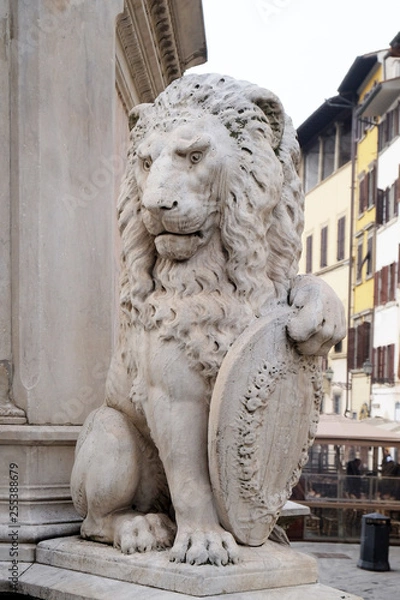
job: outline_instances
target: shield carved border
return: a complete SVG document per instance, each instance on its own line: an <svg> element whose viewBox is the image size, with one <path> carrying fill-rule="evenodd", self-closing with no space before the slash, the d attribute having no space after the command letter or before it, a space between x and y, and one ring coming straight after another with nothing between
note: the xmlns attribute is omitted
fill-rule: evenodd
<svg viewBox="0 0 400 600"><path fill-rule="evenodd" d="M257 319L242 333L229 350L221 366L215 385L210 407L209 432L208 444L210 475L220 521L224 528L232 533L238 542L252 546L262 545L268 538L293 487L297 482L308 457L308 450L315 437L322 394L321 358L313 356L301 356L286 334L286 326L293 312L289 306L276 306L268 316Z"/></svg>

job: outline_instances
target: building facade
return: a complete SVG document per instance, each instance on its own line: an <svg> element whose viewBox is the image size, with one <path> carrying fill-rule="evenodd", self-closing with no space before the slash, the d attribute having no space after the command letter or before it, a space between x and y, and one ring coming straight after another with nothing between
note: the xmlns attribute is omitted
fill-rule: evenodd
<svg viewBox="0 0 400 600"><path fill-rule="evenodd" d="M305 272L312 272L325 279L338 293L344 302L348 319L348 335L339 355L336 348L331 351L325 364L325 393L324 412L341 412L353 418L363 418L369 415L400 420L400 400L398 396L399 356L399 248L400 236L398 210L400 153L399 148L399 38L398 34L391 43L389 49L357 57L338 88L338 96L327 101L299 127L298 134L303 156L303 176L306 198L304 249L301 268ZM335 111L347 106L347 124L340 126L348 135L348 165L340 163L338 125L341 116ZM345 270L339 259L342 231L345 238Z"/></svg>

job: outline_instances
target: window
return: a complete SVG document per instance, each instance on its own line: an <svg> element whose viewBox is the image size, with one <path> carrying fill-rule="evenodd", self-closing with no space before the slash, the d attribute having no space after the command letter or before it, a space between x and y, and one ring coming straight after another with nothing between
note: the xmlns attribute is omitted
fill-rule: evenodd
<svg viewBox="0 0 400 600"><path fill-rule="evenodd" d="M372 382L379 383L394 384L395 378L394 364L395 348L395 344L390 344L390 345L374 348L373 353L373 371Z"/></svg>
<svg viewBox="0 0 400 600"><path fill-rule="evenodd" d="M357 268L356 277L356 282L361 284L362 278L363 255L363 241L361 238L358 242L357 249L357 257L356 270Z"/></svg>
<svg viewBox="0 0 400 600"><path fill-rule="evenodd" d="M340 414L341 412L341 395L339 394L334 394L333 397L333 413L336 414Z"/></svg>
<svg viewBox="0 0 400 600"><path fill-rule="evenodd" d="M357 369L362 369L363 363L370 355L370 347L371 325L369 321L365 321L355 327L349 329L348 334L348 350L347 354L348 366L348 370Z"/></svg>
<svg viewBox="0 0 400 600"><path fill-rule="evenodd" d="M320 258L320 267L326 267L328 263L327 260L327 251L328 231L328 227L326 226L321 229L321 237Z"/></svg>
<svg viewBox="0 0 400 600"><path fill-rule="evenodd" d="M373 117L362 117L364 118L359 118L357 121L357 129L356 134L357 140L361 140L369 129L370 129L375 126L375 121Z"/></svg>
<svg viewBox="0 0 400 600"><path fill-rule="evenodd" d="M375 306L383 305L391 301L395 301L396 297L396 288L398 284L398 272L399 268L397 263L394 262L383 267L375 273L375 289L374 293L375 301Z"/></svg>
<svg viewBox="0 0 400 600"><path fill-rule="evenodd" d="M388 301L395 301L396 297L396 275L397 267L396 263L392 263L389 265L388 272Z"/></svg>
<svg viewBox="0 0 400 600"><path fill-rule="evenodd" d="M323 154L322 175L322 179L326 178L333 173L334 169L335 147L335 130L328 132L327 136L323 138Z"/></svg>
<svg viewBox="0 0 400 600"><path fill-rule="evenodd" d="M358 210L359 215L362 215L365 210L367 203L366 199L367 195L367 180L366 176L365 176L360 179L359 184L358 191L359 195Z"/></svg>
<svg viewBox="0 0 400 600"><path fill-rule="evenodd" d="M377 194L377 209L376 220L378 224L386 224L394 217L398 215L398 206L400 189L399 178L393 184L385 189L378 189Z"/></svg>
<svg viewBox="0 0 400 600"><path fill-rule="evenodd" d="M369 208L375 205L376 199L376 168L374 167L362 177L359 182L359 205L358 210L360 216Z"/></svg>
<svg viewBox="0 0 400 600"><path fill-rule="evenodd" d="M372 270L373 254L373 233L370 233L368 237L367 244L367 252L366 256L363 260L363 262L366 262L366 276L367 278L371 277L373 273L372 274L373 268Z"/></svg>
<svg viewBox="0 0 400 600"><path fill-rule="evenodd" d="M343 125L340 134L340 150L339 159L338 163L340 167L345 164L351 160L351 117Z"/></svg>
<svg viewBox="0 0 400 600"><path fill-rule="evenodd" d="M337 229L337 257L336 257L338 261L345 259L345 217L343 216L338 220Z"/></svg>
<svg viewBox="0 0 400 600"><path fill-rule="evenodd" d="M318 184L319 157L319 142L317 141L307 150L305 151L304 170L304 187L306 193Z"/></svg>
<svg viewBox="0 0 400 600"><path fill-rule="evenodd" d="M392 185L383 190L381 189L378 190L377 222L379 224L385 224L398 215L398 204L400 200L400 179L397 179Z"/></svg>
<svg viewBox="0 0 400 600"><path fill-rule="evenodd" d="M378 136L378 148L380 152L383 148L387 145L400 133L400 101L393 110L387 112L385 117L379 125Z"/></svg>
<svg viewBox="0 0 400 600"><path fill-rule="evenodd" d="M367 207L370 208L375 205L376 199L376 169L374 166L369 173L367 175Z"/></svg>
<svg viewBox="0 0 400 600"><path fill-rule="evenodd" d="M340 167L351 160L351 141L352 137L351 133L352 123L351 112L349 108L343 116L342 120L337 122L321 132L321 136L317 139L312 140L309 144L302 148L304 160L304 179L303 183L306 194L320 182L332 174L336 168Z"/></svg>
<svg viewBox="0 0 400 600"><path fill-rule="evenodd" d="M312 245L313 247L312 235L308 235L306 239L306 273L311 273L312 271Z"/></svg>

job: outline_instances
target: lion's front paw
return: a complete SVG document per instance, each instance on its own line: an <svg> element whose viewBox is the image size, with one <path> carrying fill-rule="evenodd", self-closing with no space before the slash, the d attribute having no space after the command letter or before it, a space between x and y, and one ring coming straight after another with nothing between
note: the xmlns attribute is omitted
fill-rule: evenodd
<svg viewBox="0 0 400 600"><path fill-rule="evenodd" d="M125 554L130 554L136 552L144 552L152 550L161 550L170 547L173 541L176 529L175 526L166 515L150 513L146 515L125 515L118 524L115 531L114 546L119 549Z"/></svg>
<svg viewBox="0 0 400 600"><path fill-rule="evenodd" d="M176 562L185 562L194 565L210 564L219 566L231 563L237 563L239 560L239 549L232 535L220 528L203 531L187 529L179 533L170 552L170 560Z"/></svg>
<svg viewBox="0 0 400 600"><path fill-rule="evenodd" d="M312 275L297 276L290 294L289 302L295 310L287 326L288 335L295 343L297 349L300 354L326 356L332 346L336 344L346 336L346 324L343 305L333 290L323 281Z"/></svg>

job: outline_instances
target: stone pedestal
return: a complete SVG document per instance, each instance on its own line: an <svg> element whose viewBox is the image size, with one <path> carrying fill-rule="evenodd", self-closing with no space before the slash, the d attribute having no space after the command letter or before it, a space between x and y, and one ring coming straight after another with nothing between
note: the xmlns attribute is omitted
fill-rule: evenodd
<svg viewBox="0 0 400 600"><path fill-rule="evenodd" d="M316 560L270 542L259 548L242 548L243 563L226 567L198 566L169 563L167 552L155 552L125 556L111 547L73 537L40 542L37 551L37 563L19 575L19 591L44 599L50 597L59 600L67 596L72 600L105 600L110 598L144 600L192 600L203 598L210 600L360 600L356 596L318 584Z"/></svg>
<svg viewBox="0 0 400 600"><path fill-rule="evenodd" d="M70 494L69 481L74 455L74 449L79 427L69 426L58 426L0 425L0 443L1 453L0 470L1 492L0 515L0 560L10 560L10 535L12 531L16 532L13 539L18 542L18 546L25 544L33 544L39 540L61 535L66 535L79 532L81 520L72 505ZM18 557L20 561L32 560L33 553L27 552L28 547L20 547Z"/></svg>
<svg viewBox="0 0 400 600"><path fill-rule="evenodd" d="M78 537L67 538L44 541L38 545L36 559L38 563L110 578L197 597L246 592L263 589L270 589L309 584L317 582L317 568L316 561L307 555L296 553L287 546L282 546L269 541L263 546L258 548L242 547L240 564L223 567L217 567L209 565L194 566L169 562L169 551L127 555L122 555L120 551L104 544L85 541Z"/></svg>

